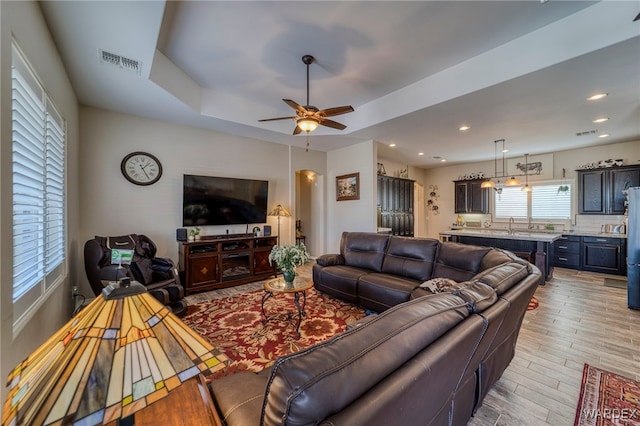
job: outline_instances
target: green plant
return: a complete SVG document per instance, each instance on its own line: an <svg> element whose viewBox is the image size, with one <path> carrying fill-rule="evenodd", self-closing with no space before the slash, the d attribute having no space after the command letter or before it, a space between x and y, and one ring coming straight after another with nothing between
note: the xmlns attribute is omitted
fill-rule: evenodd
<svg viewBox="0 0 640 426"><path fill-rule="evenodd" d="M558 194L562 192L565 193L569 191L569 186L567 185L561 185L558 187L557 194Z"/></svg>
<svg viewBox="0 0 640 426"><path fill-rule="evenodd" d="M197 227L196 225L196 227L189 230L189 235L192 236L196 236L200 234L200 227Z"/></svg>
<svg viewBox="0 0 640 426"><path fill-rule="evenodd" d="M311 260L304 244L292 245L284 245L274 246L269 255L269 260L270 264L275 261L281 270L294 270L296 266L299 266Z"/></svg>

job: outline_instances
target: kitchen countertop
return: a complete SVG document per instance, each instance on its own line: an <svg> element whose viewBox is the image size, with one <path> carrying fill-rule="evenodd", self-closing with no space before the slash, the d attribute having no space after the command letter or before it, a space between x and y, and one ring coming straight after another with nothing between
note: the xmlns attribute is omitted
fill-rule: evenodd
<svg viewBox="0 0 640 426"><path fill-rule="evenodd" d="M568 235L583 236L592 237L615 238L627 239L627 234L615 233L606 233L595 231L563 231L562 234L564 235Z"/></svg>
<svg viewBox="0 0 640 426"><path fill-rule="evenodd" d="M474 229L470 229L465 229L450 230L439 233L442 235L457 236L468 236L488 238L505 239L548 242L550 243L560 238L563 234L559 232L555 233L543 232L535 232L515 230L511 234L506 230Z"/></svg>

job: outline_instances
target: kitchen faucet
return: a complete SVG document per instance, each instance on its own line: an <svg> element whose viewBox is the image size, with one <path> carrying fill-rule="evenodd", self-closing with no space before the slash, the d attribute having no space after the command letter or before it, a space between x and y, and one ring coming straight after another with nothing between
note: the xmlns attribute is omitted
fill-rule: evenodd
<svg viewBox="0 0 640 426"><path fill-rule="evenodd" d="M513 223L514 225L515 221L513 217L511 217L509 218L508 229L508 233L509 235L513 234L512 225Z"/></svg>
<svg viewBox="0 0 640 426"><path fill-rule="evenodd" d="M533 226L532 222L532 218L530 215L528 218L528 230L532 230L534 226Z"/></svg>

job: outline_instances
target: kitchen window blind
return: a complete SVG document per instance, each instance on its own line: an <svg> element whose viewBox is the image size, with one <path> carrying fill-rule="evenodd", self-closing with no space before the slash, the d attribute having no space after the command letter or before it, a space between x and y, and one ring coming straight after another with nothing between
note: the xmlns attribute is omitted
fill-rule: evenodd
<svg viewBox="0 0 640 426"><path fill-rule="evenodd" d="M520 186L514 187L503 187L501 193L494 192L494 220L507 220L512 217L517 220L531 217L533 221L541 221L545 222L570 220L572 214L571 210L572 188L571 183L562 183L568 190L559 192L561 182L551 181L530 182L531 192L523 192Z"/></svg>
<svg viewBox="0 0 640 426"><path fill-rule="evenodd" d="M65 122L58 112L17 46L13 42L12 49L12 178L13 200L13 280L14 330L17 323L23 321L33 309L43 302L52 286L62 280L64 272L65 246Z"/></svg>

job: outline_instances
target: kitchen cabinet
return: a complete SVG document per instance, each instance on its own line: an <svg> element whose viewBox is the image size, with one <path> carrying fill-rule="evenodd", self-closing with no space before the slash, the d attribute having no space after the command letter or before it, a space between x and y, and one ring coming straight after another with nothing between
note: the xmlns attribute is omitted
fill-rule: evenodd
<svg viewBox="0 0 640 426"><path fill-rule="evenodd" d="M625 196L622 191L634 186L640 186L640 166L622 166L599 169L578 170L578 184L579 214L599 214L622 215L625 211Z"/></svg>
<svg viewBox="0 0 640 426"><path fill-rule="evenodd" d="M602 236L591 236L565 235L554 242L554 249L553 262L554 266L572 269L612 274L621 275L626 275L626 270L625 260L626 256L626 239L622 238Z"/></svg>
<svg viewBox="0 0 640 426"><path fill-rule="evenodd" d="M580 269L580 254L582 241L580 236L568 235L564 235L554 242L554 255L553 260L554 266L573 269Z"/></svg>
<svg viewBox="0 0 640 426"><path fill-rule="evenodd" d="M379 175L377 178L377 193L379 212L379 220L378 227L389 228L393 229L390 234L404 236L414 236L414 180Z"/></svg>
<svg viewBox="0 0 640 426"><path fill-rule="evenodd" d="M626 266L625 262L626 254L626 240L620 238L598 237L582 237L582 261L581 270L621 275L626 275Z"/></svg>
<svg viewBox="0 0 640 426"><path fill-rule="evenodd" d="M454 181L455 199L455 213L476 213L485 214L489 213L489 190L481 187L483 180L467 180L463 181Z"/></svg>

